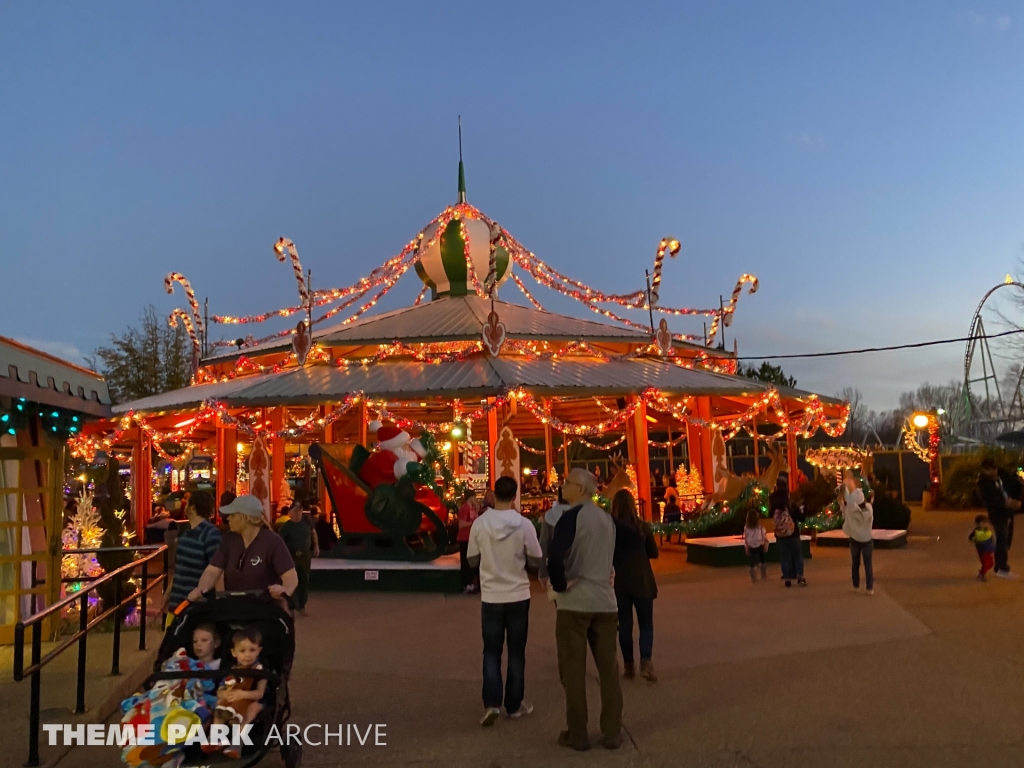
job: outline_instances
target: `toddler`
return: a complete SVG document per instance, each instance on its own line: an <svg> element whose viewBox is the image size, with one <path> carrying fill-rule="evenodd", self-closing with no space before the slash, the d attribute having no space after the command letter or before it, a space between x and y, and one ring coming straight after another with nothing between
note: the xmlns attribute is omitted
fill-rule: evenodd
<svg viewBox="0 0 1024 768"><path fill-rule="evenodd" d="M975 517L975 527L967 538L975 545L980 563L980 569L976 578L982 581L987 581L986 573L994 567L995 542L994 533L988 522L987 515L980 514Z"/></svg>
<svg viewBox="0 0 1024 768"><path fill-rule="evenodd" d="M259 700L263 698L268 681L248 676L229 676L224 678L217 692L217 702L213 720L214 724L238 724L243 726L252 722L263 708ZM250 626L236 631L233 635L231 652L236 662L232 668L238 670L255 671L263 668L258 659L262 650L262 636L258 629ZM224 752L225 756L237 760L241 756L238 747L225 747ZM212 752L219 750L219 745L204 746L204 751Z"/></svg>
<svg viewBox="0 0 1024 768"><path fill-rule="evenodd" d="M769 546L767 534L762 524L757 509L751 508L747 514L744 531L744 547L750 568L750 575L752 582L758 582L758 565L760 572L761 579L767 578L767 571L765 561L765 554Z"/></svg>

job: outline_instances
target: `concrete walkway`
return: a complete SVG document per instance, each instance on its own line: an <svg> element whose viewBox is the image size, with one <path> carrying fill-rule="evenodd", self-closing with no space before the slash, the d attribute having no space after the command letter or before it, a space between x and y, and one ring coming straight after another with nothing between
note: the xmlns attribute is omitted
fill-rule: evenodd
<svg viewBox="0 0 1024 768"><path fill-rule="evenodd" d="M292 681L293 723L386 723L387 746L307 747L303 765L539 767L544 766L759 766L763 768L928 766L1024 766L1024 656L1024 582L974 580L975 556L965 538L971 527L971 513L915 513L909 548L875 552L877 586L874 598L851 592L847 550L816 548L807 568L808 589L784 589L776 568L767 582L751 585L745 570L686 566L682 547L669 546L658 564L660 592L655 611L657 684L624 680L626 745L612 753L597 744L597 675L590 690L593 751L570 753L554 744L565 718L554 649L554 610L538 590L533 598L527 662L527 699L537 706L533 716L480 729L480 658L479 601L476 597L345 594L315 594L297 628L299 650ZM75 748L60 764L61 768L117 765L117 753L103 748ZM264 763L281 765L275 752Z"/></svg>
<svg viewBox="0 0 1024 768"><path fill-rule="evenodd" d="M73 714L76 698L78 645L72 646L44 667L41 674L41 723L80 723L103 722L119 705L121 700L138 686L151 669L162 634L157 628L150 627L147 633L147 651L138 651L139 636L137 631L124 631L121 636L120 675L111 676L113 634L93 631L88 636L87 645L86 712L81 715ZM0 731L0 766L21 766L28 757L29 727L30 679L13 682L13 646L0 647L0 717L5 725ZM61 747L46 747L46 733L41 733L41 765L54 765L68 751ZM55 647L55 643L44 643L42 649L43 656ZM31 663L31 645L25 647L25 664Z"/></svg>

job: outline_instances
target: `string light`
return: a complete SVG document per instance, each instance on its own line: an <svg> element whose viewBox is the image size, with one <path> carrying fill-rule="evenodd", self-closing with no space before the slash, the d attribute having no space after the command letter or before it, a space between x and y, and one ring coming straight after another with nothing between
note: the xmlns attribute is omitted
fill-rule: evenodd
<svg viewBox="0 0 1024 768"><path fill-rule="evenodd" d="M862 466L870 454L868 450L845 446L830 446L819 448L807 448L803 457L812 466L833 471Z"/></svg>

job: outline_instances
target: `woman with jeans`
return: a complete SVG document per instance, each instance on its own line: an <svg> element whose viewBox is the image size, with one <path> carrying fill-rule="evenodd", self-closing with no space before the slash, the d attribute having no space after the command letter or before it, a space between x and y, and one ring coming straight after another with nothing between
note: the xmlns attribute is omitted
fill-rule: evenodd
<svg viewBox="0 0 1024 768"><path fill-rule="evenodd" d="M479 508L474 489L467 489L463 498L463 502L458 511L458 531L457 538L460 554L460 566L462 585L465 594L474 594L477 590L478 569L471 567L467 557L467 553L471 530L474 522L479 515Z"/></svg>
<svg viewBox="0 0 1024 768"><path fill-rule="evenodd" d="M616 535L613 559L614 575L614 587L618 609L619 638L624 664L624 676L632 679L635 675L633 644L633 613L635 609L639 629L640 675L651 683L657 681L652 662L653 636L653 603L657 595L657 587L649 559L658 558L659 552L650 525L638 518L634 500L630 491L624 489L617 492L612 501L612 516L615 521Z"/></svg>
<svg viewBox="0 0 1024 768"><path fill-rule="evenodd" d="M858 590L860 585L860 562L863 557L867 595L873 595L873 541L872 537L873 509L866 500L860 484L850 469L845 472L843 485L840 491L840 504L844 517L843 531L849 536L852 565L852 582L854 590Z"/></svg>
<svg viewBox="0 0 1024 768"><path fill-rule="evenodd" d="M804 574L804 565L800 535L800 526L805 519L805 513L790 500L787 478L780 477L777 481L776 487L769 497L769 506L773 515L775 537L779 551L782 574L786 588L791 586L794 579L801 586L808 586Z"/></svg>

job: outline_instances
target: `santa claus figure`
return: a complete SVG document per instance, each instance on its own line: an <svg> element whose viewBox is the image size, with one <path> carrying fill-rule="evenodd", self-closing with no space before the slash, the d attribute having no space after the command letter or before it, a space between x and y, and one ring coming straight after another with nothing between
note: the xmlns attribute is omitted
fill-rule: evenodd
<svg viewBox="0 0 1024 768"><path fill-rule="evenodd" d="M417 465L427 454L419 439L412 439L410 435L393 424L387 423L373 423L369 426L371 432L375 431L378 442L378 447L363 464L359 471L360 479L372 488L382 484L394 484L400 478L408 474L411 469L417 469Z"/></svg>

